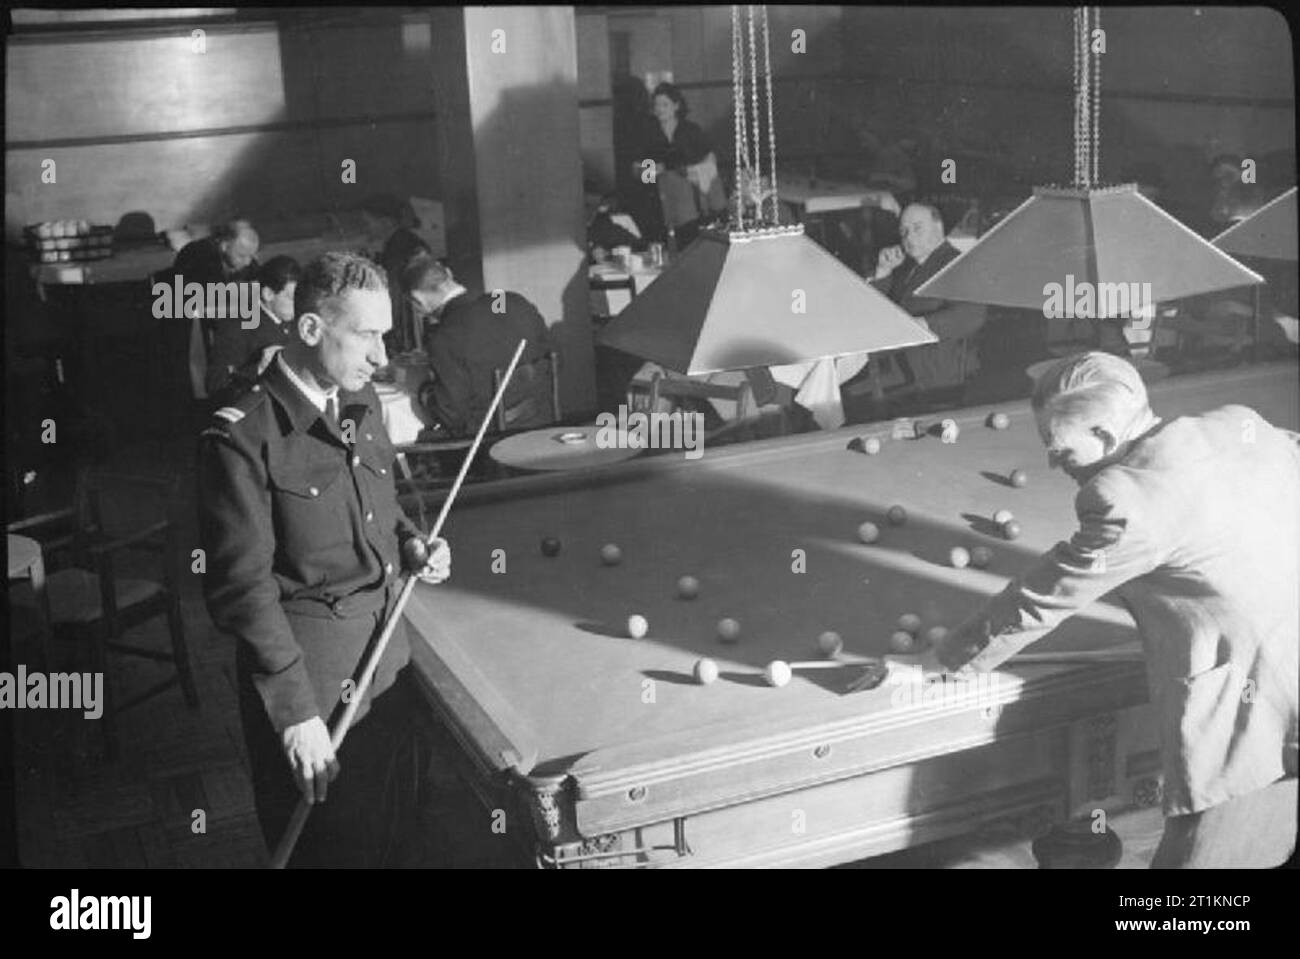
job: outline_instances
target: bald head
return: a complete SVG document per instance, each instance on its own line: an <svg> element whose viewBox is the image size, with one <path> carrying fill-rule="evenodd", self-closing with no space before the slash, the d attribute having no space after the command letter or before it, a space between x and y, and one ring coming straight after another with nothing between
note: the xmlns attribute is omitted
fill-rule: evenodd
<svg viewBox="0 0 1300 959"><path fill-rule="evenodd" d="M912 203L903 209L899 223L901 243L905 253L918 263L922 263L944 242L945 232L941 214L934 206L922 203Z"/></svg>
<svg viewBox="0 0 1300 959"><path fill-rule="evenodd" d="M260 238L248 220L236 219L224 224L215 231L214 235L218 242L224 265L229 273L234 273L249 267L255 258L260 246Z"/></svg>

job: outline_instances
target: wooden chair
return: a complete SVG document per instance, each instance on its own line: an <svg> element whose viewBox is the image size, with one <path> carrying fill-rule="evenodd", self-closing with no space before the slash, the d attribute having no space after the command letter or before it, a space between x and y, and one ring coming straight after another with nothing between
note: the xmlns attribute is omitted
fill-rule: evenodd
<svg viewBox="0 0 1300 959"><path fill-rule="evenodd" d="M191 709L199 705L184 635L178 590L173 578L173 565L178 559L172 510L176 500L177 480L102 473L86 469L80 472L73 506L9 523L8 531L38 538L45 550L47 570L46 588L54 635L90 647L93 671L104 673L103 722L107 758L116 759L118 748L115 723L117 713L145 701L178 683ZM106 659L109 652L174 663L176 674L116 705ZM105 491L121 492L130 486L164 506L166 517L128 532L118 532L104 512ZM165 615L170 636L170 653L120 641L127 630ZM118 576L114 560L126 550L155 555L159 558L157 578L140 579ZM35 603L29 589L17 588L12 596L18 606ZM53 530L47 539L36 533L39 529Z"/></svg>
<svg viewBox="0 0 1300 959"><path fill-rule="evenodd" d="M414 494L422 527L428 529L421 491L450 486L462 462L454 454L467 452L473 444L473 437L397 444L395 477L399 494ZM520 422L537 423L538 401L536 395L530 395L508 407L504 403L498 407L493 425L487 433L479 455L486 454L492 440L516 430ZM515 377L549 378L550 423L559 423L563 419L559 386L559 352L552 350L531 363L517 368ZM411 464L411 457L429 458L438 464L433 476ZM493 390L499 389L505 370L493 369ZM484 459L491 476L493 468L491 459Z"/></svg>

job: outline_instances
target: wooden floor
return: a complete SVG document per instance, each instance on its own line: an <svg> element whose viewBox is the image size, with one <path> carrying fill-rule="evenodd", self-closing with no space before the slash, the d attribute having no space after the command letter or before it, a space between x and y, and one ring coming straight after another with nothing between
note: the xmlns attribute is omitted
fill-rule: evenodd
<svg viewBox="0 0 1300 959"><path fill-rule="evenodd" d="M14 710L19 861L26 866L76 868L117 867L259 867L266 864L267 852L256 821L236 705L232 643L215 632L204 609L197 575L182 577L184 620L201 706L191 711L176 687L119 716L121 754L116 764L104 760L100 724L69 710ZM962 840L935 844L854 865L871 868L1034 868L1027 840L989 844ZM438 835L439 863L450 866L493 866L461 841L455 823L465 821L465 804L472 801L448 776L426 811L428 829ZM1114 823L1125 842L1124 867L1145 867L1162 828L1158 813L1146 812ZM121 452L119 467L192 476L188 442ZM119 698L169 676L171 665L121 657L110 660L113 685ZM135 630L131 642L167 648L162 619ZM52 670L89 669L79 650L58 646ZM15 653L27 649L28 631L15 620ZM195 817L199 810L205 819L200 830ZM184 534L198 542L193 527Z"/></svg>

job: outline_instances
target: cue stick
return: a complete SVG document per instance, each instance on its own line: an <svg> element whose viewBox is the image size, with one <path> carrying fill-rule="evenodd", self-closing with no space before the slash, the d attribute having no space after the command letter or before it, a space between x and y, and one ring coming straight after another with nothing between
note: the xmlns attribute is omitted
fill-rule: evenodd
<svg viewBox="0 0 1300 959"><path fill-rule="evenodd" d="M1111 649L1104 649L1092 650L1060 651L1017 654L1007 661L1007 665L1027 664L1052 664L1130 662L1141 662L1145 658L1142 650L1121 648Z"/></svg>
<svg viewBox="0 0 1300 959"><path fill-rule="evenodd" d="M370 687L382 656L418 579L416 574L408 572L404 585L379 637L365 664L360 681L331 737L332 748L337 754L359 707ZM426 540L426 546L431 546L436 539L464 480L519 361L527 342L522 338L518 345L455 481ZM285 869L314 805L301 796L286 830L276 847L270 864L273 869Z"/></svg>

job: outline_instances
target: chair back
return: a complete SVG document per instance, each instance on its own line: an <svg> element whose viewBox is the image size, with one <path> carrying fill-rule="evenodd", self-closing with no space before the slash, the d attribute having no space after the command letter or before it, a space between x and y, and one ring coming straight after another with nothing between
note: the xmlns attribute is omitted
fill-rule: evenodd
<svg viewBox="0 0 1300 959"><path fill-rule="evenodd" d="M559 422L562 418L559 390L559 353L552 350L533 362L519 365L512 379L511 391L518 398L508 404L504 398L497 411L495 427L500 432L531 426L544 426ZM505 370L497 369L493 371L493 388L499 391Z"/></svg>

